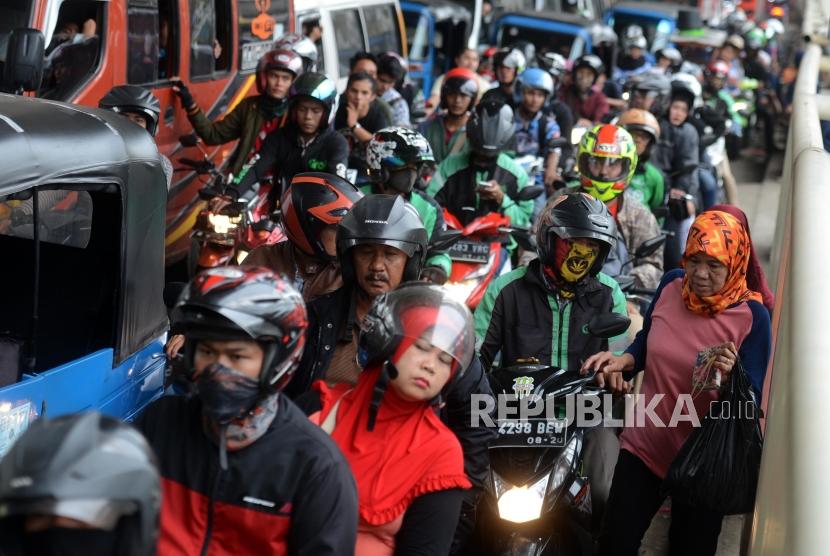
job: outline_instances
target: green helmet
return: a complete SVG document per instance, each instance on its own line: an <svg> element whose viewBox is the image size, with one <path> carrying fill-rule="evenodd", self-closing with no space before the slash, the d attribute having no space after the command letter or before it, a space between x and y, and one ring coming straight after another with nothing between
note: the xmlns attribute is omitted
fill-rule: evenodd
<svg viewBox="0 0 830 556"><path fill-rule="evenodd" d="M581 185L584 191L601 201L606 202L613 200L628 186L635 172L638 158L635 144L631 135L624 129L611 124L600 124L584 134L580 142L577 162ZM609 176L603 171L617 161L622 161L619 171Z"/></svg>

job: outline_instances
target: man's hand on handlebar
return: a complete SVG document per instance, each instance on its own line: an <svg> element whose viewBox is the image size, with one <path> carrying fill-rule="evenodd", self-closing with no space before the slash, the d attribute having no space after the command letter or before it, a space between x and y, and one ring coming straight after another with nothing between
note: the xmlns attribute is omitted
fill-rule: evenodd
<svg viewBox="0 0 830 556"><path fill-rule="evenodd" d="M208 202L210 210L216 213L220 212L224 208L230 205L234 201L231 197L227 195L220 195L213 198Z"/></svg>
<svg viewBox="0 0 830 556"><path fill-rule="evenodd" d="M633 356L627 353L618 356L609 351L595 354L588 358L583 364L579 372L584 375L590 372L596 372L596 382L598 386L606 388L612 392L617 393L627 393L631 390L632 386L630 382L624 380L622 373L633 370L634 366L634 360Z"/></svg>

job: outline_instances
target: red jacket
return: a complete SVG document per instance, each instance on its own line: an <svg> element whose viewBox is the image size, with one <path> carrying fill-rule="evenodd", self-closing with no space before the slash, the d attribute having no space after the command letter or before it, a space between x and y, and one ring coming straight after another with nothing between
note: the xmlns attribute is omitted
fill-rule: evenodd
<svg viewBox="0 0 830 556"><path fill-rule="evenodd" d="M561 94L561 100L567 104L571 109L576 119L584 118L596 123L600 121L607 115L610 110L607 98L603 93L592 88L585 100L581 98L572 84L563 88Z"/></svg>
<svg viewBox="0 0 830 556"><path fill-rule="evenodd" d="M301 555L316 556L353 554L358 520L356 487L347 463L334 443L284 396L280 396L276 417L266 433L249 447L228 453L228 471L220 471L218 449L203 432L199 399L170 396L154 402L135 423L145 435L157 454L162 481L162 502L158 555L184 556Z"/></svg>

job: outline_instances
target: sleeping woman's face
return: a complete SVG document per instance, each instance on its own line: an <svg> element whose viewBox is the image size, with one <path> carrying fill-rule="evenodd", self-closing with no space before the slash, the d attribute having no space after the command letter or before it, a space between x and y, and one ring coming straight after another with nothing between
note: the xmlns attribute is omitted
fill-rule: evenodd
<svg viewBox="0 0 830 556"><path fill-rule="evenodd" d="M690 286L696 295L703 297L711 296L717 294L723 288L728 276L728 268L723 264L713 257L701 253L697 253L690 256L685 259L685 270L689 280Z"/></svg>
<svg viewBox="0 0 830 556"><path fill-rule="evenodd" d="M449 380L453 366L455 362L451 355L433 345L423 338L419 338L403 352L395 364L399 375L389 383L403 399L414 402L421 401L428 401L436 397Z"/></svg>

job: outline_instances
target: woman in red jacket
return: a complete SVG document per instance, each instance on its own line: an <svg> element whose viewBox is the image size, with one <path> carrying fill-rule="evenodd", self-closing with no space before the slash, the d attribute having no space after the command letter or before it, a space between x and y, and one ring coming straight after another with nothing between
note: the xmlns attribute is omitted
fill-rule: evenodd
<svg viewBox="0 0 830 556"><path fill-rule="evenodd" d="M448 554L462 503L462 489L471 488L464 471L461 447L455 436L438 418L436 410L442 403L443 395L469 364L473 356L474 338L471 316L466 306L450 299L440 287L411 283L379 297L366 317L360 338L358 355L365 367L355 387L345 384L330 387L320 381L314 385L321 409L311 416L337 443L351 466L358 488L360 517L356 553L364 556L418 554Z"/></svg>

